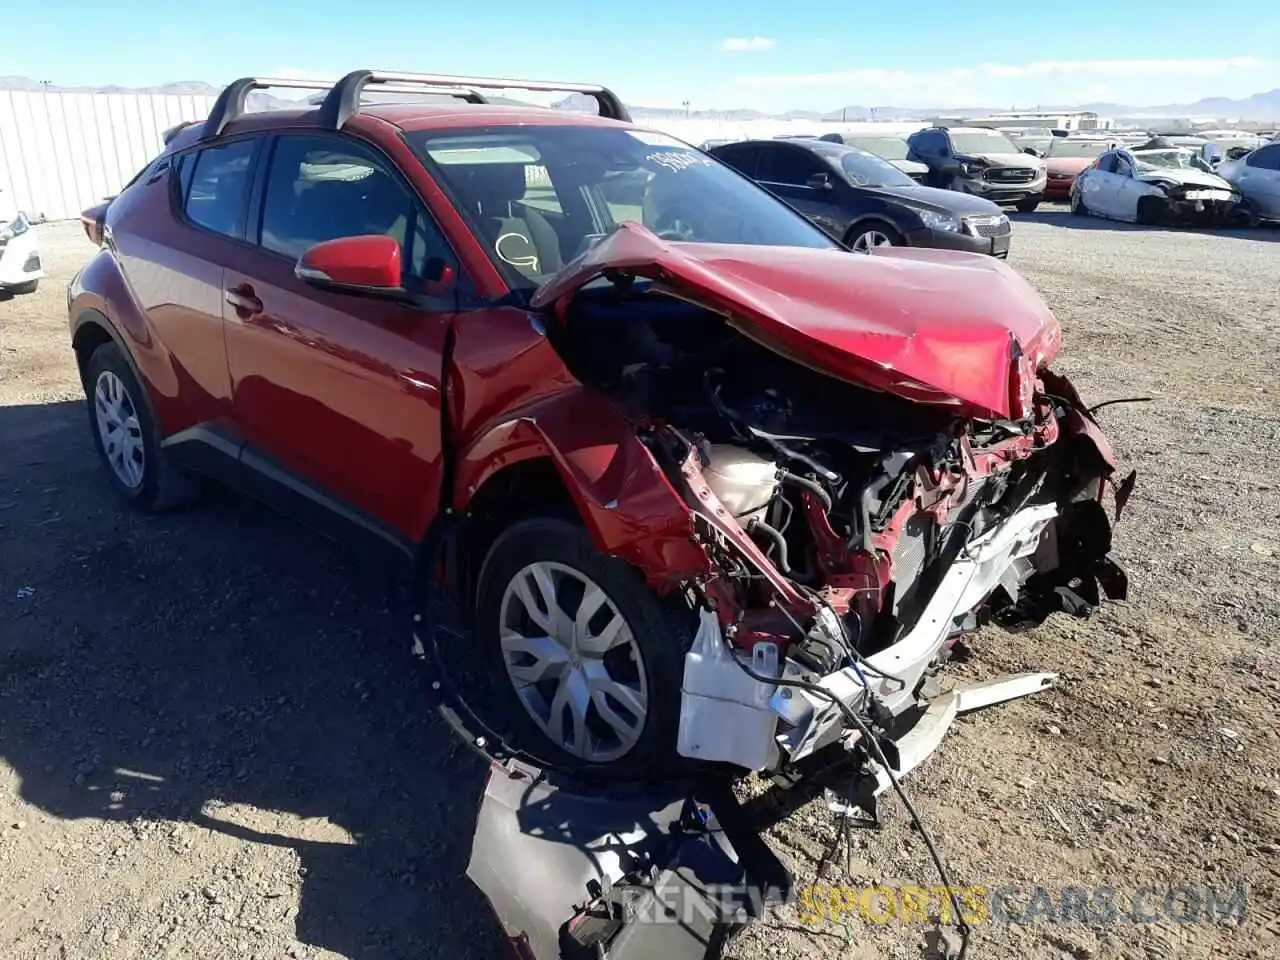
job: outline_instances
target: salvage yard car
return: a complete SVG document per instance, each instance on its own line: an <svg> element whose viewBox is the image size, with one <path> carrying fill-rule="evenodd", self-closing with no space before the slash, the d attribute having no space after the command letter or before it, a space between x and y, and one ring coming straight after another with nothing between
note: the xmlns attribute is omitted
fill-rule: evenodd
<svg viewBox="0 0 1280 960"><path fill-rule="evenodd" d="M1227 159L1215 167L1215 173L1226 181L1240 193L1242 206L1250 219L1280 221L1280 144L1267 144L1237 159Z"/></svg>
<svg viewBox="0 0 1280 960"><path fill-rule="evenodd" d="M1046 168L1043 159L1024 152L1001 131L978 127L935 127L921 129L909 137L910 159L925 163L929 169L928 185L974 194L1004 206L1013 205L1021 212L1033 212L1042 200L1046 185Z"/></svg>
<svg viewBox="0 0 1280 960"><path fill-rule="evenodd" d="M17 210L11 194L0 188L0 294L28 294L36 291L43 272L39 249L38 231L30 222L25 214Z"/></svg>
<svg viewBox="0 0 1280 960"><path fill-rule="evenodd" d="M317 108L245 113L250 91L301 82L247 78L229 85L205 122L180 130L122 194L82 215L86 233L100 248L69 288L70 338L85 387L92 441L116 492L141 508L164 508L197 494L201 475L234 484L311 520L365 533L415 564L424 596L455 603L460 623L446 645L492 685L493 731L552 767L651 780L694 766L786 772L810 758L859 756L862 729L896 740L900 774L930 754L958 711L1043 687L1041 678L969 697L939 693L932 679L961 635L988 620L1023 628L1062 610L1079 616L1125 591L1125 576L1109 555L1115 457L1087 405L1053 363L1063 340L1058 322L1030 285L1000 260L966 253L896 248L855 255L759 186L682 141L629 124L625 108L607 88L526 81L527 89L582 92L599 102L601 117L486 103L479 90L514 82L357 71L335 85ZM362 89L381 83L434 85L454 92L458 104L365 104ZM639 203L609 199L613 179L646 184ZM1131 484L1114 484L1118 510Z"/></svg>
<svg viewBox="0 0 1280 960"><path fill-rule="evenodd" d="M763 185L851 249L862 252L893 245L944 248L1008 257L1011 229L1008 217L994 204L982 198L921 186L886 160L857 148L823 140L747 140L709 150L713 156Z"/></svg>
<svg viewBox="0 0 1280 960"><path fill-rule="evenodd" d="M1044 198L1051 201L1069 202L1071 187L1077 176L1094 163L1101 154L1114 146L1114 141L1073 137L1055 138L1045 155L1047 177Z"/></svg>
<svg viewBox="0 0 1280 960"><path fill-rule="evenodd" d="M1203 226L1228 223L1241 197L1233 186L1217 174L1191 150L1184 148L1146 150L1115 149L1102 154L1094 164L1079 174L1071 188L1070 200L1073 213L1149 225L1192 223Z"/></svg>

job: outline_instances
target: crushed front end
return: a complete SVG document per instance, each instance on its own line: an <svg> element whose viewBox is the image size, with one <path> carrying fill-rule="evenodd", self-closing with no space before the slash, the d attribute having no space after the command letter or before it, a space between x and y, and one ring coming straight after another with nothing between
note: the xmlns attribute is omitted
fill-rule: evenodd
<svg viewBox="0 0 1280 960"><path fill-rule="evenodd" d="M1014 629L1038 624L1055 611L1088 616L1102 600L1126 597L1126 577L1111 554L1111 491L1118 517L1134 478L1115 483L1116 460L1098 424L1068 379L1050 369L1061 340L1060 327L1028 284L1002 264L938 252L902 251L869 257L672 245L624 227L541 291L569 368L631 412L636 434L689 512L689 537L702 551L706 565L699 571L645 570L656 589L682 590L702 612L697 636L685 659L678 750L686 758L790 776L810 757L894 729L901 717L921 715L940 690L934 678L960 636L990 621Z"/></svg>

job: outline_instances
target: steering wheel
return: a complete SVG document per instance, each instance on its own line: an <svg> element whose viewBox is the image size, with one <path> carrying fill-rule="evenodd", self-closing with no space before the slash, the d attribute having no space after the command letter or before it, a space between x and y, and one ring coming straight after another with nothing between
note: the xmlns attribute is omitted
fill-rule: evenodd
<svg viewBox="0 0 1280 960"><path fill-rule="evenodd" d="M677 216L671 219L668 224L655 231L655 235L661 239L680 242L691 242L696 240L696 233L691 224Z"/></svg>

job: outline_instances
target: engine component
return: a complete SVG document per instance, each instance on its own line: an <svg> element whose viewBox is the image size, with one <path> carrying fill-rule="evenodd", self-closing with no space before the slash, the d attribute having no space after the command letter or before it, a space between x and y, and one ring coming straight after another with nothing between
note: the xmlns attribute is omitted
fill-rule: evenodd
<svg viewBox="0 0 1280 960"><path fill-rule="evenodd" d="M702 470L703 476L715 495L744 526L752 520L763 520L766 507L776 494L779 485L777 464L757 455L747 449L730 444L713 444L710 448L710 465Z"/></svg>

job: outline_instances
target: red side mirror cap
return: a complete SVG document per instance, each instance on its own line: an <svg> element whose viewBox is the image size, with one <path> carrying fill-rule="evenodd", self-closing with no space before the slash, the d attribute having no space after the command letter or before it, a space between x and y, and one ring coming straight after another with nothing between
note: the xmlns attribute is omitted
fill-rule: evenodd
<svg viewBox="0 0 1280 960"><path fill-rule="evenodd" d="M319 243L308 249L295 265L295 275L302 280L318 285L354 293L393 293L402 291L402 257L400 243L392 237L381 235L362 235L334 239Z"/></svg>

